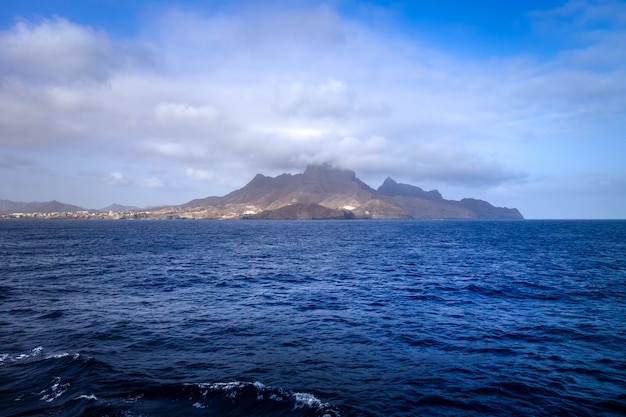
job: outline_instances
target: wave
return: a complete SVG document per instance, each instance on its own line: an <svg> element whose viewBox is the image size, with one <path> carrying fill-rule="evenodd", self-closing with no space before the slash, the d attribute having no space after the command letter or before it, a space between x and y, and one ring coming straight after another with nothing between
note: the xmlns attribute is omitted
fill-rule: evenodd
<svg viewBox="0 0 626 417"><path fill-rule="evenodd" d="M12 381L1 388L0 407L10 416L58 415L67 416L125 416L130 417L215 415L235 417L240 416L265 416L342 417L342 410L311 393L269 386L257 381L242 381L199 383L164 383L138 374L128 375L121 373L106 363L78 354L61 353L47 354L42 346L16 354L0 353L0 369L2 380Z"/></svg>

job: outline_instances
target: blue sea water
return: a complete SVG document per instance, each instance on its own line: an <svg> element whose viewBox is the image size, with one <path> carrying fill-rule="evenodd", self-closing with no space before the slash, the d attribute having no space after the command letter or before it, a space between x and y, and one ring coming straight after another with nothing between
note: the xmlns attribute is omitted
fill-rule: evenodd
<svg viewBox="0 0 626 417"><path fill-rule="evenodd" d="M593 416L626 416L626 221L82 221L0 221L0 416Z"/></svg>

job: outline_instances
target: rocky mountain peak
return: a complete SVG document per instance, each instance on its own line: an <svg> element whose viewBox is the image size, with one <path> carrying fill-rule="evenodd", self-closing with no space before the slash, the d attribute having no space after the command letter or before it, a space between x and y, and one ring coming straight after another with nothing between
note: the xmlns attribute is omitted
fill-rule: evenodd
<svg viewBox="0 0 626 417"><path fill-rule="evenodd" d="M387 177L381 186L377 189L377 193L387 196L393 197L397 196L404 197L410 197L421 198L431 200L439 200L443 199L442 195L437 190L425 191L419 187L407 184L398 183L390 177Z"/></svg>
<svg viewBox="0 0 626 417"><path fill-rule="evenodd" d="M327 179L329 178L353 180L357 177L354 171L337 168L333 167L328 164L323 164L321 165L308 165L306 169L302 175L304 178Z"/></svg>

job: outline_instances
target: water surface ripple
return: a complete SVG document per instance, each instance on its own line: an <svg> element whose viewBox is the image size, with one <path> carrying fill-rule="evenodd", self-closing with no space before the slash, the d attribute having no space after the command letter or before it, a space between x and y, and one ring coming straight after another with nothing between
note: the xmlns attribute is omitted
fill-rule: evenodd
<svg viewBox="0 0 626 417"><path fill-rule="evenodd" d="M626 416L626 221L77 221L0 221L0 409L3 416L571 416Z"/></svg>

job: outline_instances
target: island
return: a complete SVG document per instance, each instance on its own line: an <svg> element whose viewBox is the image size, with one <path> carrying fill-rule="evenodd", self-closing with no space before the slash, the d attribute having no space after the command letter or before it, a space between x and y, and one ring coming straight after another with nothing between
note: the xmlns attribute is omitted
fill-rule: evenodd
<svg viewBox="0 0 626 417"><path fill-rule="evenodd" d="M0 199L0 218L129 219L239 219L256 220L260 219L283 220L352 219L523 219L522 214L516 208L496 207L485 201L471 198L466 198L459 201L445 199L437 190L426 191L414 185L398 183L389 177L375 190L357 178L355 172L326 165L309 165L304 172L297 174L284 174L274 177L258 174L244 187L221 197L212 196L193 200L180 205L164 206L145 209L115 205L102 210L91 210L57 202L41 203L17 203Z"/></svg>

